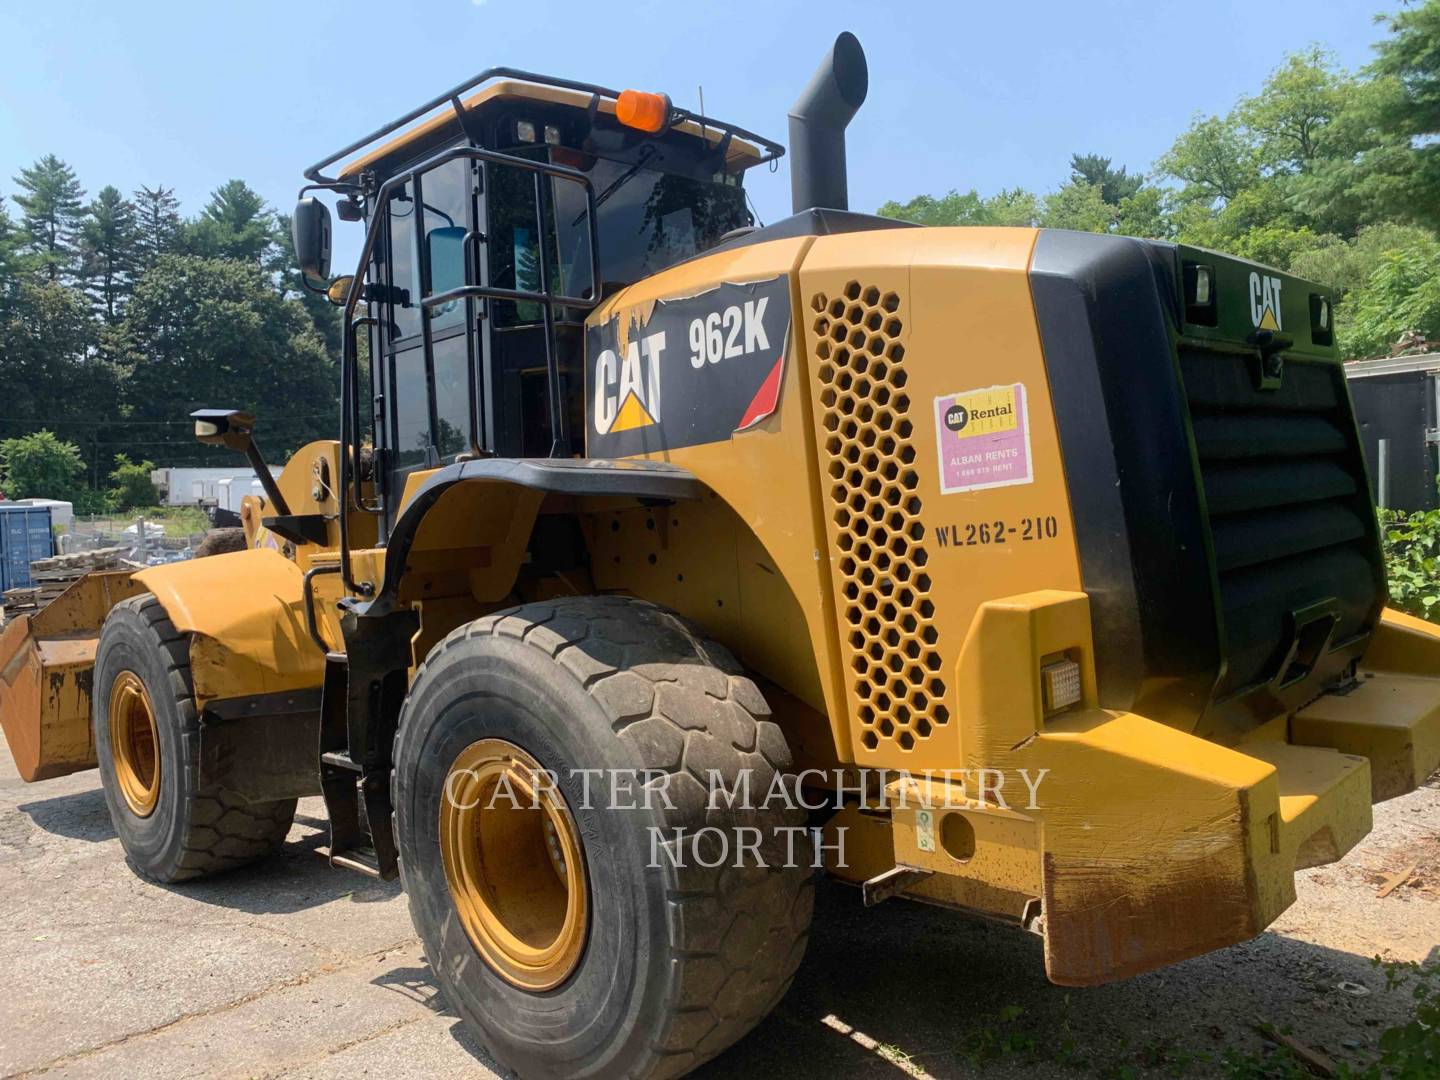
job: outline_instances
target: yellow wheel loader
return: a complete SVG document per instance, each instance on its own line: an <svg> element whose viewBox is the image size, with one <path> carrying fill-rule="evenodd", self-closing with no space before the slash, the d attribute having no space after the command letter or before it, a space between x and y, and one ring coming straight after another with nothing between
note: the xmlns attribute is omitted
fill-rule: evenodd
<svg viewBox="0 0 1440 1080"><path fill-rule="evenodd" d="M816 867L860 887L866 904L904 895L1042 935L1048 977L1067 986L1112 981L1253 937L1294 901L1294 872L1341 856L1371 828L1371 803L1415 789L1440 762L1440 629L1388 609L1380 538L1325 289L1264 267L1172 243L1022 228L923 228L847 211L843 131L868 88L864 53L842 34L789 115L794 217L761 227L746 208L745 175L783 153L767 138L675 106L669 98L497 67L448 91L311 167L294 219L296 252L312 286L344 308L340 438L308 444L272 478L244 411L195 413L197 437L250 455L267 490L244 506L244 549L176 565L92 575L0 635L0 711L16 762L30 781L98 766L117 833L140 873L172 882L262 857L283 840L298 796L325 796L332 863L400 881L445 997L499 1061L524 1076L677 1077L743 1036L785 992L806 947ZM354 275L330 278L330 210L366 230Z"/></svg>

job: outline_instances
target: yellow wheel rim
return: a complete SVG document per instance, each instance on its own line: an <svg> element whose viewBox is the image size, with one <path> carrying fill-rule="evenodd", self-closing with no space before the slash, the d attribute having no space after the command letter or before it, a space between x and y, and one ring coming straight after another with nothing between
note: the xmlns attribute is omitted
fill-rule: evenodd
<svg viewBox="0 0 1440 1080"><path fill-rule="evenodd" d="M158 732L153 708L143 683L134 672L122 671L113 682L109 704L109 729L117 783L130 810L139 817L148 817L157 806L161 779L161 766Z"/></svg>
<svg viewBox="0 0 1440 1080"><path fill-rule="evenodd" d="M582 847L572 814L561 793L547 781L541 766L530 754L507 741L486 738L465 748L451 764L441 802L439 835L443 866L456 910L472 944L493 970L518 988L539 992L559 986L573 971L583 953L588 927L588 889Z"/></svg>

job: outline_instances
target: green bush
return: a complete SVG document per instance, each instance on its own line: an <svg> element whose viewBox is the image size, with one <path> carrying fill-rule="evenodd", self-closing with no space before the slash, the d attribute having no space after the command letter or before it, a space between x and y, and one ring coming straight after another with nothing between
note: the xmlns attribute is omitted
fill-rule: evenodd
<svg viewBox="0 0 1440 1080"><path fill-rule="evenodd" d="M110 474L111 483L110 498L116 509L123 511L133 508L155 505L157 498L157 491L150 477L156 466L149 460L134 464L124 453L115 456L116 469Z"/></svg>
<svg viewBox="0 0 1440 1080"><path fill-rule="evenodd" d="M1391 605L1416 616L1432 621L1440 621L1440 511L1407 512L1379 509L1379 518L1389 586Z"/></svg>
<svg viewBox="0 0 1440 1080"><path fill-rule="evenodd" d="M61 440L47 429L36 433L0 441L0 464L3 468L3 483L0 488L11 499L45 498L68 500L80 489L79 480L83 465L78 448L72 444Z"/></svg>

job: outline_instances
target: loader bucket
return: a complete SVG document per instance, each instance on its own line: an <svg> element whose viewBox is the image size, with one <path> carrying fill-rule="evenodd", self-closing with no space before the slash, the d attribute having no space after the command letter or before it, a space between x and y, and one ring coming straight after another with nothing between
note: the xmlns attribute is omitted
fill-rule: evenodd
<svg viewBox="0 0 1440 1080"><path fill-rule="evenodd" d="M91 723L91 688L94 663L101 625L113 605L145 591L129 570L95 572L82 577L43 609L8 620L0 631L0 721L20 775L29 783L95 767L96 762Z"/></svg>

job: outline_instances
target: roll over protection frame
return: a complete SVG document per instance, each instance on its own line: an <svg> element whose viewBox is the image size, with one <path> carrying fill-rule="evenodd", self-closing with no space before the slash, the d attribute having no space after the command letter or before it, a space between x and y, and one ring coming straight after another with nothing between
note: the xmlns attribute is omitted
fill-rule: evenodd
<svg viewBox="0 0 1440 1080"><path fill-rule="evenodd" d="M484 83L495 79L506 78L585 93L597 98L618 99L620 92L600 85L550 76L509 67L500 66L489 68L319 161L305 170L304 177L318 185L341 185L347 183L341 179L324 175L324 169L387 136L429 113L447 105L455 107L463 130L467 112L460 105L460 95ZM762 148L763 152L756 164L763 164L777 159L785 153L783 146L746 129L681 108L672 108L670 126L687 121L750 141Z"/></svg>

